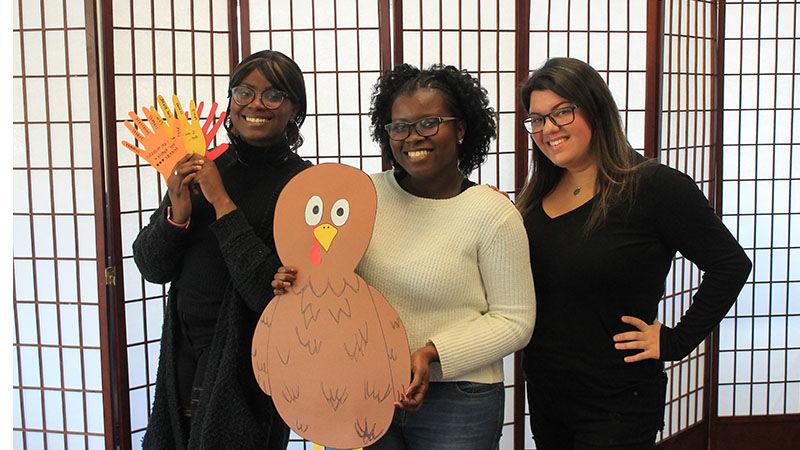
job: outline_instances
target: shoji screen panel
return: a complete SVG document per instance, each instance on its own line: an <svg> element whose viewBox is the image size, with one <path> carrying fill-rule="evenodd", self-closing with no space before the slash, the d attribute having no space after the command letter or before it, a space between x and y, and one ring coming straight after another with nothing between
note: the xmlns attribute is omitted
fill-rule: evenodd
<svg viewBox="0 0 800 450"><path fill-rule="evenodd" d="M388 15L388 2L375 0L345 0L303 1L275 0L267 1L243 0L242 5L242 43L243 55L266 49L281 51L296 61L305 76L308 103L306 119L300 130L306 142L298 150L298 154L315 163L338 162L358 167L368 173L382 171L380 149L371 141L369 112L371 89L381 70L381 45L388 48L388 27L382 37L380 27L381 14Z"/></svg>
<svg viewBox="0 0 800 450"><path fill-rule="evenodd" d="M714 112L712 93L715 35L716 1L668 0L663 2L662 98L660 162L692 176L709 200L714 201L714 165L712 149L714 142L712 119ZM661 436L665 438L704 420L705 367L707 361L706 346L704 342L681 361L666 364L670 379L667 390L666 425ZM690 305L702 276L698 268L678 253L667 279L665 297L660 309L660 320L668 326L674 326Z"/></svg>
<svg viewBox="0 0 800 450"><path fill-rule="evenodd" d="M156 95L161 94L170 102L171 94L177 94L186 108L190 98L205 102L204 110L208 111L211 102L218 101L223 111L227 103L227 80L231 68L229 12L229 3L215 0L175 0L160 2L153 0L114 0L110 6L113 19L113 60L106 63L114 82L105 89L113 88L115 107L107 121L115 130L117 147L108 150L116 153L118 165L115 170L119 187L118 207L119 211L125 315L131 442L133 448L140 448L154 396L154 386L160 348L160 338L167 291L169 287L149 283L141 277L132 258L132 243L166 193L166 186L152 167L119 144L120 140L133 140L123 123L129 111L156 104Z"/></svg>
<svg viewBox="0 0 800 450"><path fill-rule="evenodd" d="M721 417L793 414L800 413L800 48L797 43L799 9L796 2L725 1L723 170L722 207L723 219L753 260L753 273L734 307L720 327L719 352L719 381L717 414Z"/></svg>
<svg viewBox="0 0 800 450"><path fill-rule="evenodd" d="M486 162L477 170L472 173L470 178L477 182L491 184L502 190L514 194L514 133L518 126L514 115L517 104L515 73L515 26L516 2L509 0L459 0L413 1L394 1L395 8L393 12L394 30L394 64L407 63L419 67L427 67L435 63L451 65L467 71L478 78L482 86L487 89L491 107L495 109L497 124L497 139L492 142Z"/></svg>
<svg viewBox="0 0 800 450"><path fill-rule="evenodd" d="M98 278L98 256L105 250L95 244L99 213L95 204L92 143L98 130L90 121L90 69L86 50L95 46L87 41L90 24L85 15L84 2L55 0L13 1L13 145L13 273L14 345L12 394L13 404L13 444L16 449L104 448L104 403L101 369L100 296Z"/></svg>
<svg viewBox="0 0 800 450"><path fill-rule="evenodd" d="M244 56L265 49L280 51L295 60L304 74L308 101L306 120L300 129L305 142L298 150L299 155L314 163L337 162L357 167L368 173L380 172L382 168L380 149L371 141L369 112L372 87L381 72L381 53L388 55L388 28L381 30L380 26L388 17L388 2L375 0L279 1L243 0L241 6L242 52ZM292 433L289 449L311 449L311 444Z"/></svg>
<svg viewBox="0 0 800 450"><path fill-rule="evenodd" d="M545 0L531 0L530 5L529 32L529 69L534 70L542 65L550 57L570 57L582 60L593 66L607 82L618 105L625 130L632 145L637 151L644 152L644 130L647 40L647 0L612 0L600 1L578 0L563 1ZM534 448L529 425L529 414L525 414L525 448Z"/></svg>
<svg viewBox="0 0 800 450"><path fill-rule="evenodd" d="M489 154L483 165L469 177L476 182L493 185L513 195L515 189L514 170L515 132L518 126L515 117L517 101L515 74L516 39L515 28L516 2L508 0L465 0L411 1L394 1L393 19L394 29L394 64L406 63L424 68L436 63L451 65L466 71L477 78L486 90L497 121L497 139L491 143ZM499 448L513 448L514 398L513 394L514 372L513 355L505 359L506 398L505 405L505 424Z"/></svg>

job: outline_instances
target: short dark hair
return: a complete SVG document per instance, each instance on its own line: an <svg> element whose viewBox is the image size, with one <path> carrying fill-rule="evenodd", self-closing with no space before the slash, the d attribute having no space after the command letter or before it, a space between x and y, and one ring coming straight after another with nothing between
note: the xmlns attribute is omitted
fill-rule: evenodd
<svg viewBox="0 0 800 450"><path fill-rule="evenodd" d="M489 105L486 89L481 87L478 80L465 71L460 71L453 66L436 64L427 69L422 70L407 64L402 64L381 75L373 89L371 110L372 138L380 145L383 155L391 161L395 170L403 171L392 155L389 137L383 126L391 122L391 109L396 98L401 95L410 94L420 89L434 89L442 94L451 113L463 121L465 132L463 141L459 147L459 170L466 176L485 161L491 140L496 134L494 111Z"/></svg>
<svg viewBox="0 0 800 450"><path fill-rule="evenodd" d="M303 138L299 130L306 117L307 101L305 85L302 71L293 60L281 52L270 50L264 50L252 54L245 58L236 66L231 74L228 87L228 99L227 118L224 124L230 139L235 145L241 141L238 137L230 119L230 112L231 92L232 88L237 86L252 72L257 69L271 83L273 87L287 93L288 97L297 108L297 113L294 119L287 124L286 133L287 143L291 149L295 150L303 144Z"/></svg>

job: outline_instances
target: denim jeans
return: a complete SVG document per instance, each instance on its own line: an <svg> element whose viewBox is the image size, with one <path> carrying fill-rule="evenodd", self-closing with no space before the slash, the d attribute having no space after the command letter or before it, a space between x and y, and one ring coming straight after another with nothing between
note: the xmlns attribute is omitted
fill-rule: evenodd
<svg viewBox="0 0 800 450"><path fill-rule="evenodd" d="M459 381L461 382L432 382L419 411L415 412L396 410L390 427L386 434L368 449L375 450L493 450L498 447L503 425L505 396L502 383L488 384Z"/></svg>

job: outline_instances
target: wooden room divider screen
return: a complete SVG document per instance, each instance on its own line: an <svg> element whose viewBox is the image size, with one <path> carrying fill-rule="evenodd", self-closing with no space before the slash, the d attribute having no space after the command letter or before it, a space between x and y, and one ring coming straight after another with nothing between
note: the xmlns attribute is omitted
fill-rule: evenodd
<svg viewBox="0 0 800 450"><path fill-rule="evenodd" d="M754 275L718 332L682 361L667 365L670 381L660 448L747 448L751 442L770 442L771 448L787 448L800 437L800 158L795 150L800 143L799 89L796 2L665 0L417 0L226 0L15 0L14 5L14 350L14 448L140 448L153 397L166 287L144 282L133 263L131 244L166 191L155 170L119 145L127 112L154 103L156 93L176 93L181 97L226 103L228 72L243 56L268 47L291 55L305 72L309 103L300 155L314 162L337 161L374 173L387 167L368 132L371 88L380 72L402 62L424 66L440 62L459 66L480 78L497 113L498 137L485 164L473 176L475 181L492 184L514 197L526 180L531 151L517 87L550 56L573 56L596 67L612 89L633 147L693 177L755 262ZM520 364L511 356L505 361L507 411L501 449L532 449ZM703 274L680 255L673 261L659 318L671 326L687 308ZM289 448L311 448L294 435Z"/></svg>

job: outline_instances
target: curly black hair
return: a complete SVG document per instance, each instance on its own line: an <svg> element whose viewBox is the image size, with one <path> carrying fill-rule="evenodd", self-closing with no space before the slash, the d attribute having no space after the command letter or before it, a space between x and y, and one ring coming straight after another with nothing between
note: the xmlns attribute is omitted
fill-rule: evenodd
<svg viewBox="0 0 800 450"><path fill-rule="evenodd" d="M464 121L465 136L459 148L459 170L466 176L483 163L488 153L490 141L496 136L496 127L494 110L490 107L486 89L481 87L478 80L465 71L461 71L450 65L436 64L427 69L422 70L407 64L402 64L381 75L373 88L371 114L372 133L373 140L378 143L384 156L390 160L396 171L403 171L392 155L389 136L384 126L391 122L391 109L396 98L401 95L410 94L421 88L434 89L441 92L451 113Z"/></svg>

